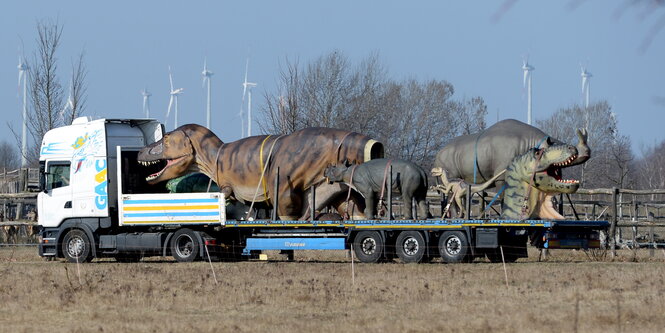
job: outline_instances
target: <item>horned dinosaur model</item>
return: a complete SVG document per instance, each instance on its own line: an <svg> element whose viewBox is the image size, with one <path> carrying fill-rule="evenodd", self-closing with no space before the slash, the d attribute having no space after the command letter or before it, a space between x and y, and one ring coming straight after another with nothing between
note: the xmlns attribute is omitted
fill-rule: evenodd
<svg viewBox="0 0 665 333"><path fill-rule="evenodd" d="M244 202L262 202L272 204L276 195L274 191L274 182L277 168L279 168L279 180L277 213L282 220L290 220L297 219L305 215L308 209L307 196L310 190L315 189L317 210L330 205L336 206L340 210L345 210L344 204L347 187L342 184L326 184L322 173L328 165L341 163L344 159L357 164L370 159L383 157L383 145L359 133L327 128L307 128L288 135L270 135L254 136L228 143L222 142L213 132L202 126L188 123L164 135L162 139L140 150L137 160L142 164L150 166L155 165L159 167L158 171L147 177L148 184L154 184L184 175L191 172L202 172L213 180L225 195ZM364 217L360 211L357 218Z"/></svg>
<svg viewBox="0 0 665 333"><path fill-rule="evenodd" d="M513 119L509 119L498 122L480 133L461 136L454 139L437 153L434 166L447 171L447 176L451 178L459 178L471 183L478 183L487 181L506 168L510 164L514 157L519 156L533 148L547 148L552 146L565 144L560 141L549 136L537 128ZM577 155L570 165L576 165L585 162L590 157L590 149L586 143L587 137L586 129L577 130L579 141L577 148ZM496 180L498 186L502 186L505 175Z"/></svg>
<svg viewBox="0 0 665 333"><path fill-rule="evenodd" d="M350 185L363 195L365 199L365 216L371 219L375 217L376 200L379 195L379 206L385 197L385 193L388 186L388 179L392 179L392 191L400 193L404 204L404 218L413 219L412 208L412 198L415 198L417 206L417 217L424 218L430 217L426 201L427 188L427 175L421 167L409 161L398 159L374 159L359 165L345 166L347 165L331 166L325 170L324 175L330 182L343 182ZM392 165L392 177L388 178L390 167Z"/></svg>
<svg viewBox="0 0 665 333"><path fill-rule="evenodd" d="M560 193L575 193L579 187L579 181L561 179L561 169L571 166L577 157L577 150L574 146L566 145L556 145L550 147L538 149L532 148L525 153L515 158L508 167L505 174L506 186L501 215L503 219L523 220L528 219L564 219L553 206L553 196Z"/></svg>
<svg viewBox="0 0 665 333"><path fill-rule="evenodd" d="M437 186L436 189L446 195L448 198L449 203L442 213L444 219L445 215L450 207L454 204L453 211L456 211L459 218L464 218L466 210L466 197L470 185L470 192L471 194L483 191L493 184L495 181L505 173L505 169L487 181L481 184L468 184L465 180L457 178L455 179L448 179L446 171L440 168L433 168L431 171L432 176L437 177L441 177L442 184Z"/></svg>

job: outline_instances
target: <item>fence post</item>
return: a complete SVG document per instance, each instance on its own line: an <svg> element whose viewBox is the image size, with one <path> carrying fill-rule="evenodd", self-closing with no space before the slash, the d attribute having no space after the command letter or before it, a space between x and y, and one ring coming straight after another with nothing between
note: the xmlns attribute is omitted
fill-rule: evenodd
<svg viewBox="0 0 665 333"><path fill-rule="evenodd" d="M616 230L618 219L618 196L619 192L618 188L614 187L612 191L613 218L611 223L609 232L610 236L610 240L609 244L611 248L611 256L616 258Z"/></svg>
<svg viewBox="0 0 665 333"><path fill-rule="evenodd" d="M649 256L654 258L655 252L654 253L656 246L654 238L654 229L653 222L651 222L651 224L649 228L649 240L650 244L649 249Z"/></svg>

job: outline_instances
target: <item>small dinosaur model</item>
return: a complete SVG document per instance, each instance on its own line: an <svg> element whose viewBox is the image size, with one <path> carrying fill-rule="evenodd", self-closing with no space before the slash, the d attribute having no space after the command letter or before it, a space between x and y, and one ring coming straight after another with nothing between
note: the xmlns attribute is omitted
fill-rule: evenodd
<svg viewBox="0 0 665 333"><path fill-rule="evenodd" d="M441 177L442 185L437 186L437 190L441 191L448 197L449 205L442 213L444 219L448 209L453 204L455 205L454 210L457 211L457 217L464 218L466 210L466 198L469 187L468 188L469 183L462 179L448 179L446 171L440 168L433 168L431 172L432 176ZM506 170L504 169L486 182L481 184L471 184L471 193L475 193L483 191L491 186L496 180L504 174Z"/></svg>

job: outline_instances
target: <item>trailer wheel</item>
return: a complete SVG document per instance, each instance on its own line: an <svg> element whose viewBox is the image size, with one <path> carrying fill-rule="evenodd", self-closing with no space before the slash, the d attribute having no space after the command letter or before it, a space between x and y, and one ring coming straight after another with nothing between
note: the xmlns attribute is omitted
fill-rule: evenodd
<svg viewBox="0 0 665 333"><path fill-rule="evenodd" d="M84 231L79 229L70 229L63 238L62 247L62 251L67 261L74 263L79 262L79 263L92 261L91 243L88 237Z"/></svg>
<svg viewBox="0 0 665 333"><path fill-rule="evenodd" d="M422 261L426 250L426 246L424 238L421 232L415 231L403 231L397 236L395 248L397 255L403 263L418 263Z"/></svg>
<svg viewBox="0 0 665 333"><path fill-rule="evenodd" d="M355 254L360 261L366 263L375 263L379 261L384 251L385 245L378 231L361 231L355 236L353 244Z"/></svg>
<svg viewBox="0 0 665 333"><path fill-rule="evenodd" d="M460 231L445 231L439 239L439 252L444 262L449 263L458 263L466 261L469 255L469 244L466 235Z"/></svg>
<svg viewBox="0 0 665 333"><path fill-rule="evenodd" d="M171 240L171 255L179 262L192 262L198 257L200 245L197 236L193 230L185 228L176 231Z"/></svg>

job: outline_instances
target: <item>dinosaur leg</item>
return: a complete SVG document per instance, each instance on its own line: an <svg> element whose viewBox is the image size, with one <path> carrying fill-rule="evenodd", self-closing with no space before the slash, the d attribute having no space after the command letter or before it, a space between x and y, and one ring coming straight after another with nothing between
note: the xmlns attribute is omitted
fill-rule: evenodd
<svg viewBox="0 0 665 333"><path fill-rule="evenodd" d="M457 215L460 219L465 217L466 205L465 206L466 201L466 197L465 192L463 189L459 189L457 193L455 195L455 202L457 210Z"/></svg>
<svg viewBox="0 0 665 333"><path fill-rule="evenodd" d="M370 190L365 193L363 193L363 194L365 198L365 208L364 213L367 219L374 219L376 214L376 200L375 202L376 194L372 191Z"/></svg>
<svg viewBox="0 0 665 333"><path fill-rule="evenodd" d="M288 190L284 190L280 193L278 211L279 218L282 220L297 220L304 214L303 207L302 194L298 194L293 191L289 189Z"/></svg>
<svg viewBox="0 0 665 333"><path fill-rule="evenodd" d="M413 212L413 205L412 201L413 197L411 193L402 193L402 197L404 206L404 218L407 219L412 219L413 217L412 210Z"/></svg>
<svg viewBox="0 0 665 333"><path fill-rule="evenodd" d="M426 188L422 190L417 192L415 198L416 198L417 206L417 218L431 218L432 216L429 210L426 199Z"/></svg>

